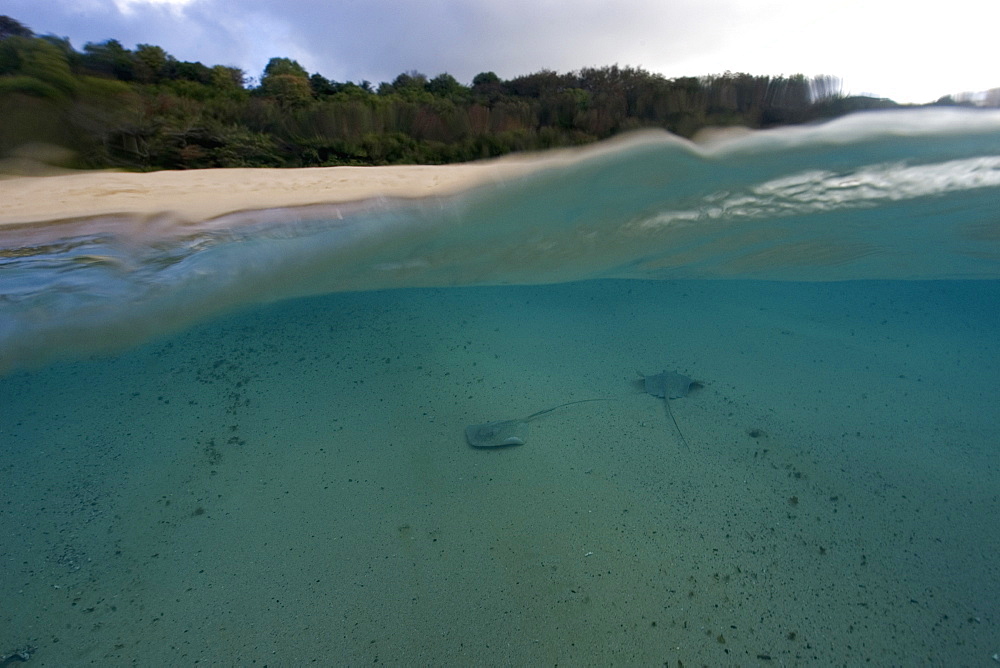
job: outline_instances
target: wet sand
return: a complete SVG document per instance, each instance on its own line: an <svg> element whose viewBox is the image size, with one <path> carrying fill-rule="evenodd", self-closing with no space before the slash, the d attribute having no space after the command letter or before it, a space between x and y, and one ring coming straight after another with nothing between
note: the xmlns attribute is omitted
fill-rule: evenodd
<svg viewBox="0 0 1000 668"><path fill-rule="evenodd" d="M0 654L26 644L37 648L37 665L296 665L304 663L482 665L706 663L710 665L985 664L996 648L1000 539L995 531L998 349L995 282L782 284L771 283L598 281L560 286L394 291L329 295L257 308L111 358L55 366L0 379L3 525ZM612 400L572 406L534 421L524 447L472 450L463 439L465 424L520 416L563 401L595 397ZM703 388L670 404L691 448L683 448L661 402L633 387L636 371L680 370L705 383Z"/></svg>

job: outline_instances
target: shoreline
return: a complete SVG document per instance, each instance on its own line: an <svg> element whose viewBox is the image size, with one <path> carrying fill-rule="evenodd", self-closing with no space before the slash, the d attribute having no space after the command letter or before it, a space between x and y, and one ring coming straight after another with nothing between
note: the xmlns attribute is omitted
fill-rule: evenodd
<svg viewBox="0 0 1000 668"><path fill-rule="evenodd" d="M196 224L247 211L348 204L383 198L404 200L449 196L478 187L503 184L554 167L566 166L607 155L623 148L651 142L681 141L665 132L648 130L632 132L587 146L514 154L473 162L432 165L349 166L293 168L219 168L198 170L145 172L89 171L26 176L0 175L0 199L5 205L0 212L0 230L107 217L134 218L171 217L181 224Z"/></svg>
<svg viewBox="0 0 1000 668"><path fill-rule="evenodd" d="M149 172L145 173L99 172L0 178L0 199L6 203L0 214L0 229L106 217L139 217L171 215L186 223L197 223L244 211L352 203L381 197L406 199L450 195L478 186L496 183L525 174L543 161L521 160L435 166L335 167L281 169L252 168Z"/></svg>
<svg viewBox="0 0 1000 668"><path fill-rule="evenodd" d="M642 141L648 133L635 133L627 137L576 149L560 149L536 153L515 154L477 162L433 165L347 166L296 168L228 168L137 173L100 171L0 178L0 200L6 203L0 214L0 229L76 221L101 217L141 218L172 215L180 223L200 223L248 211L350 204L379 198L408 199L453 195L481 186L498 185L545 169L594 157L633 141Z"/></svg>
<svg viewBox="0 0 1000 668"><path fill-rule="evenodd" d="M979 133L990 138L1000 126L1000 113L957 114L953 112L927 111L852 115L817 125L750 131L731 128L707 129L690 141L661 130L647 129L628 132L594 144L514 154L473 162L431 165L346 166L293 168L217 168L196 170L143 172L89 171L70 173L53 170L52 174L26 176L0 173L0 229L105 217L143 218L164 217L182 223L199 223L246 211L357 203L377 198L406 199L453 195L476 187L503 184L555 167L568 167L641 145L678 144L709 159L760 154L774 158L791 150L868 142L875 139Z"/></svg>

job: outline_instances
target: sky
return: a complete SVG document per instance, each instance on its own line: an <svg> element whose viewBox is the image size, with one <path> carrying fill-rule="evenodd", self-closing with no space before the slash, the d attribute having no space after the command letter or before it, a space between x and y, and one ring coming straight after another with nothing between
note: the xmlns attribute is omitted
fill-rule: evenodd
<svg viewBox="0 0 1000 668"><path fill-rule="evenodd" d="M334 81L392 81L398 74L415 70L431 77L446 72L468 85L477 73L491 71L506 79L547 69L563 72L608 65L635 66L670 77L697 76L733 71L762 75L833 75L843 80L843 93L876 95L905 103L927 103L948 94L1000 88L995 29L1000 23L1000 0L950 0L946 3L887 0L3 0L0 10L38 33L69 37L74 47L114 38L130 49L141 43L160 46L179 60L235 66L258 78L270 57L288 57Z"/></svg>

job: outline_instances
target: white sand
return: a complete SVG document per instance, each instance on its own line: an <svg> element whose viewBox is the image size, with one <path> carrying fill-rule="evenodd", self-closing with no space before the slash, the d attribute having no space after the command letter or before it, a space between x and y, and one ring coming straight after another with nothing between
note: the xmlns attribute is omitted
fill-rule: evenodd
<svg viewBox="0 0 1000 668"><path fill-rule="evenodd" d="M143 215L172 212L186 221L204 220L247 209L290 207L316 204L351 202L379 196L407 198L447 194L524 173L529 168L526 162L504 161L500 162L438 166L338 167L302 169L227 169L141 173L96 172L38 177L20 177L0 180L0 199L4 204L0 214L0 224L40 222L112 214L136 214Z"/></svg>

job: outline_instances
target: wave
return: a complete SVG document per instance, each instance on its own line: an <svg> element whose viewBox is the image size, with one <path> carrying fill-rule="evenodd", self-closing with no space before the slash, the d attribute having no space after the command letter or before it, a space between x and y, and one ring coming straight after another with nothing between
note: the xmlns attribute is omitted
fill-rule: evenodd
<svg viewBox="0 0 1000 668"><path fill-rule="evenodd" d="M813 281L872 279L1000 279L1000 113L970 109L860 113L821 125L728 135L698 145L662 132L642 132L544 163L544 167L448 196L408 200L379 197L360 202L238 212L195 225L178 223L167 216L113 216L0 228L0 371L50 358L53 354L127 345L239 306L325 292L416 287L553 283L608 278L665 279L714 278Z"/></svg>

